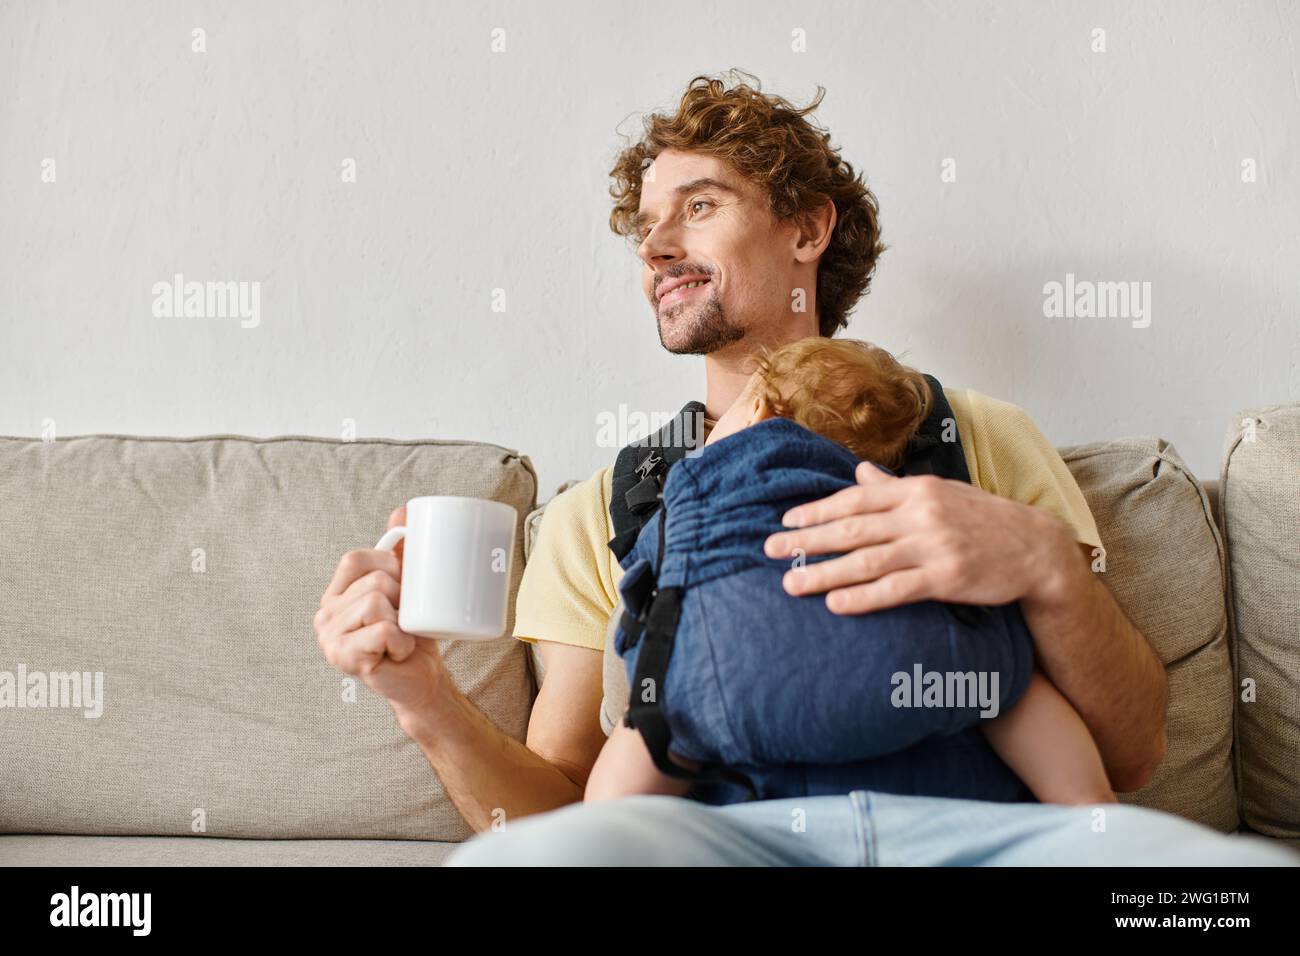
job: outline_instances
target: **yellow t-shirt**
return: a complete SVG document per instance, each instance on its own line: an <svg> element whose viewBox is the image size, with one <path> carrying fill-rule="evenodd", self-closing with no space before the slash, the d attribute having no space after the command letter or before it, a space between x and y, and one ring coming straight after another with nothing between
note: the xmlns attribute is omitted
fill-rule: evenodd
<svg viewBox="0 0 1300 956"><path fill-rule="evenodd" d="M617 585L624 571L607 544L613 536L608 507L612 491L612 467L605 467L557 496L548 504L517 595L514 637L529 642L543 640L604 650L606 628L619 596ZM973 484L991 493L1050 511L1073 527L1078 541L1095 548L1102 547L1096 525L1080 489L1056 450L1021 408L970 389L943 389L952 408ZM706 419L706 433L714 423Z"/></svg>

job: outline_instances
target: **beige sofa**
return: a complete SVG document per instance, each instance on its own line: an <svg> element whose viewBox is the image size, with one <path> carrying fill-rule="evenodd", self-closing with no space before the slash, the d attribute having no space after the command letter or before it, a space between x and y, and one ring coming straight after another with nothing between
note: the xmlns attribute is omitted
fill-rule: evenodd
<svg viewBox="0 0 1300 956"><path fill-rule="evenodd" d="M521 515L512 590L541 517L532 463L515 451L474 442L89 436L51 441L0 437L0 686L8 672L12 699L0 709L0 863L28 865L163 864L438 864L470 832L383 700L325 664L310 621L339 554L373 544L392 507L418 494L474 495L506 501ZM1167 664L1170 686L1168 754L1151 785L1124 800L1171 811L1229 833L1244 827L1300 846L1300 404L1244 411L1232 417L1220 477L1198 483L1169 444L1156 438L1125 438L1060 449L1094 511L1106 549L1103 579ZM528 646L506 637L490 643L449 642L441 648L462 690L506 733L522 741L537 682ZM86 698L19 707L12 692L20 672L70 695L66 674L85 675Z"/></svg>

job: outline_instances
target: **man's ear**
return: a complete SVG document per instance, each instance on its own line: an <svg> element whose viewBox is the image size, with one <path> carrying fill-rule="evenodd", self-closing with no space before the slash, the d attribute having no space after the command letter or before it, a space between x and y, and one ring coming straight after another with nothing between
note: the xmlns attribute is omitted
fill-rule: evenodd
<svg viewBox="0 0 1300 956"><path fill-rule="evenodd" d="M837 211L833 201L827 196L823 205L816 210L799 217L799 237L795 252L796 259L801 262L816 261L824 252L830 241L837 219Z"/></svg>

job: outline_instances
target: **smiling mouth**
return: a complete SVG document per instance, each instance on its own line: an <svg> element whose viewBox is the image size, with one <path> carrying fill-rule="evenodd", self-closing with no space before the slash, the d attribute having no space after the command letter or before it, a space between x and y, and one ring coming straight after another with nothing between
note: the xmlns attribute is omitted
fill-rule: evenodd
<svg viewBox="0 0 1300 956"><path fill-rule="evenodd" d="M660 298L658 305L661 310L691 297L712 280L706 279L694 281L674 288Z"/></svg>

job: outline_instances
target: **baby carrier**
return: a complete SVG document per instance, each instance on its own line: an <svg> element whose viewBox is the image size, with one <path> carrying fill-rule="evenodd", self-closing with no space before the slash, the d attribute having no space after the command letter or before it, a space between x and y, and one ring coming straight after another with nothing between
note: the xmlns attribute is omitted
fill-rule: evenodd
<svg viewBox="0 0 1300 956"><path fill-rule="evenodd" d="M761 538L772 530L774 502L783 510L851 485L858 460L846 449L783 418L753 425L702 452L702 428L690 429L690 415L702 418L703 406L692 401L659 433L622 450L615 466L611 512L616 535L609 545L627 571L620 585L624 606L615 644L628 665L632 693L624 722L640 732L659 771L697 785L691 795L717 803L865 789L1001 800L1033 799L1026 786L997 758L978 730L979 708L926 707L896 711L878 694L880 674L924 658L963 671L1001 674L998 708L1010 707L1022 694L1032 670L1033 642L1016 604L995 608L927 602L856 617L829 615L821 595L802 598L773 594L788 563L761 557ZM937 380L927 375L934 401L895 475L929 474L970 481L951 409ZM792 609L800 601L799 615L821 612L821 627L833 635L813 633L808 639L841 643L816 646L847 664L823 679L799 668L799 652L764 659L761 640L799 625ZM855 701L833 701L837 679L840 693L868 679L874 688ZM692 641L678 651L678 668L669 673L684 608ZM674 740L669 711L677 722L676 752L703 765L690 771L667 757ZM755 641L725 638L728 616ZM792 666L791 678L773 681L771 667ZM748 516L768 525L756 539ZM692 450L701 457L678 467ZM765 687L766 699L745 691ZM719 500L727 519L714 518ZM725 639L697 637L706 630ZM857 714L850 727L842 715Z"/></svg>

